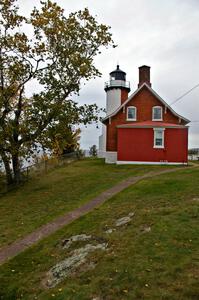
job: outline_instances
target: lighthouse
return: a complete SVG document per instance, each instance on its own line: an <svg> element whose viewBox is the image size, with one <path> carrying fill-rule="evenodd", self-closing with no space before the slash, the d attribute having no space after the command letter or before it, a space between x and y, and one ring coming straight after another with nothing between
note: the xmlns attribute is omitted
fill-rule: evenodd
<svg viewBox="0 0 199 300"><path fill-rule="evenodd" d="M130 92L130 84L126 79L126 73L120 69L118 64L116 70L112 71L110 74L110 80L106 82L105 83L106 101L106 114L108 115L115 111L128 97L128 93Z"/></svg>
<svg viewBox="0 0 199 300"><path fill-rule="evenodd" d="M120 69L119 65L117 65L116 69L109 74L109 81L105 82L104 91L105 89L106 95L106 117L110 115L118 109L124 101L128 98L128 94L130 91L130 82L126 80L126 73ZM106 152L106 127L103 123L102 126L102 134L99 138L99 152L98 156L107 158L106 156L111 154Z"/></svg>

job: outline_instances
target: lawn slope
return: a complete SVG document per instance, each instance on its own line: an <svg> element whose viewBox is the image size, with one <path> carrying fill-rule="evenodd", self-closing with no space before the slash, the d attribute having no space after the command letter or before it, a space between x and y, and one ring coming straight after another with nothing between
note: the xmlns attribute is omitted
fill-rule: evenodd
<svg viewBox="0 0 199 300"><path fill-rule="evenodd" d="M105 164L103 159L85 159L73 163L69 165L57 168L46 174L42 174L32 179L17 190L11 192L0 198L0 248L31 232L35 229L59 216L76 208L87 202L100 193L116 184L118 182L130 176L135 176L147 173L152 170L157 170L164 167L158 166L125 166L109 165Z"/></svg>
<svg viewBox="0 0 199 300"><path fill-rule="evenodd" d="M180 171L141 181L135 185L128 188L109 200L104 205L62 229L16 257L1 267L0 271L1 293L2 299L17 299L30 300L34 299L45 300L49 299L64 300L69 299L86 300L95 298L108 300L135 299L151 299L186 300L199 298L198 279L198 237L199 173L199 168ZM108 249L104 252L100 251L90 254L89 261L95 264L95 269L80 268L73 276L69 277L52 289L44 289L42 282L50 268L69 255L70 249L62 249L61 241L73 235L82 233L95 236L104 240L108 243ZM106 233L107 228L113 228L116 220L131 213L135 212L134 216L129 224L118 228L110 234ZM82 247L85 243L81 242L74 247ZM143 228L151 228L150 232L144 232Z"/></svg>

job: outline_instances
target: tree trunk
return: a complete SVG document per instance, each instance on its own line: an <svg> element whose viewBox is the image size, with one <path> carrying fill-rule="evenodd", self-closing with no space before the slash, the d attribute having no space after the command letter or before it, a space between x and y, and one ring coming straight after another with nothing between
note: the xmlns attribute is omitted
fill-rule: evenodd
<svg viewBox="0 0 199 300"><path fill-rule="evenodd" d="M0 155L1 155L4 165L6 173L7 186L8 185L10 185L14 183L14 182L11 169L9 159L5 154L6 153L1 153Z"/></svg>
<svg viewBox="0 0 199 300"><path fill-rule="evenodd" d="M21 180L20 171L20 166L18 153L16 153L12 155L12 162L14 177L14 182L15 184L19 184Z"/></svg>

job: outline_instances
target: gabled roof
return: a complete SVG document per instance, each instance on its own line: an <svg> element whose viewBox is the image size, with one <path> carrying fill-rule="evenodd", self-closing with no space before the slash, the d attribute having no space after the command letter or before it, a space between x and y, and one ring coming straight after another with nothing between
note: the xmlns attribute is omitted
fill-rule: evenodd
<svg viewBox="0 0 199 300"><path fill-rule="evenodd" d="M150 86L145 83L143 83L134 93L130 95L128 99L121 105L112 113L108 115L104 118L102 119L102 123L103 122L112 117L116 115L124 106L128 104L129 101L133 99L144 86L147 87L152 94L166 107L177 117L183 120L187 123L188 123L191 121L187 119L178 114L162 99Z"/></svg>

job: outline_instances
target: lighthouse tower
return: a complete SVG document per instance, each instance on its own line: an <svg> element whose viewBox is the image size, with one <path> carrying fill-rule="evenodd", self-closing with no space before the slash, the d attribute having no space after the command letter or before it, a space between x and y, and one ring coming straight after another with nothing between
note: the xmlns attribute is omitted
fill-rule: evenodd
<svg viewBox="0 0 199 300"><path fill-rule="evenodd" d="M126 81L126 73L120 69L118 64L116 70L112 71L110 74L110 80L107 82L105 82L106 100L106 114L108 115L115 111L128 97L128 94L130 90L130 86L129 82Z"/></svg>
<svg viewBox="0 0 199 300"><path fill-rule="evenodd" d="M106 93L106 116L108 116L114 112L128 97L128 93L130 92L130 84L126 79L126 73L119 68L119 65L117 65L116 70L112 71L110 75L109 81L105 82L105 86L104 89ZM101 157L105 157L107 160L109 155L110 157L112 154L106 152L106 127L103 123L102 126L102 134L99 138L99 152L98 156Z"/></svg>

